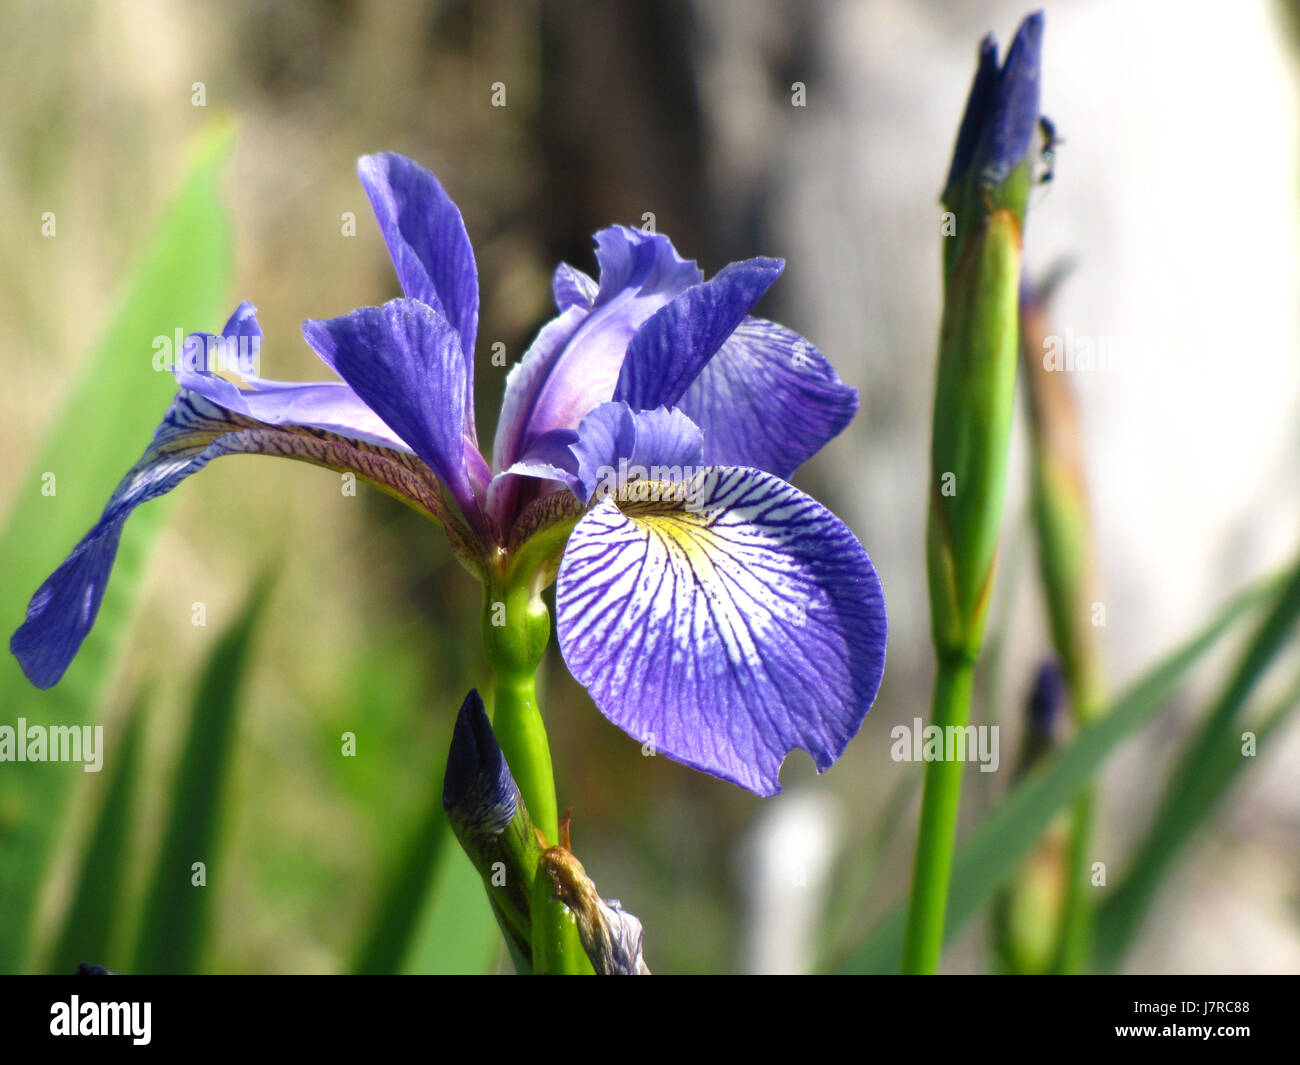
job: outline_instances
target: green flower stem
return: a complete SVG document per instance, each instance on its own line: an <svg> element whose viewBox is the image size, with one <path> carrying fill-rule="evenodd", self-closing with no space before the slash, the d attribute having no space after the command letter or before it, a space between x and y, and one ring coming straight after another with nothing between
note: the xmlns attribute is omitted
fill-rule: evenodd
<svg viewBox="0 0 1300 1065"><path fill-rule="evenodd" d="M1088 970L1091 951L1092 925L1094 908L1088 892L1088 850L1091 844L1094 803L1093 786L1089 785L1076 796L1072 807L1069 840L1066 858L1066 885L1057 958L1054 968L1057 973L1078 974Z"/></svg>
<svg viewBox="0 0 1300 1065"><path fill-rule="evenodd" d="M1054 647L1062 667L1076 728L1086 728L1105 708L1099 641L1089 615L1095 595L1093 539L1087 496L1080 413L1074 392L1063 373L1049 371L1042 360L1053 332L1045 305L1059 278L1058 274L1022 299L1020 327L1029 414L1032 463L1032 494L1041 581ZM1088 875L1094 804L1091 784L1074 799L1065 865L1065 890L1054 969L1061 973L1077 973L1088 969L1091 948L1093 907Z"/></svg>
<svg viewBox="0 0 1300 1065"><path fill-rule="evenodd" d="M931 487L927 534L927 564L932 633L938 664L931 724L965 728L970 718L974 665L979 657L996 568L1017 367L1019 282L1023 192L1027 182L1027 166L1022 165L999 193L1020 196L1020 211L996 208L983 216L974 204L966 217L979 218L957 252L948 254L931 447ZM928 762L903 964L905 972L930 973L937 971L959 809L963 762Z"/></svg>
<svg viewBox="0 0 1300 1065"><path fill-rule="evenodd" d="M550 617L541 596L540 578L517 580L490 580L485 587L483 630L485 652L494 674L493 729L533 822L551 844L559 837L558 807L549 743L536 692L535 674L542 661L550 632ZM538 876L532 890L532 941L534 973L580 974L594 972L583 951L573 919L564 906L552 900L549 888Z"/></svg>
<svg viewBox="0 0 1300 1065"><path fill-rule="evenodd" d="M504 676L497 674L494 685L493 729L534 823L550 840L554 840L558 831L558 812L551 756L545 727L535 693L535 678L531 674L524 677Z"/></svg>
<svg viewBox="0 0 1300 1065"><path fill-rule="evenodd" d="M964 761L939 759L927 763L919 833L914 865L911 904L908 916L903 965L903 972L911 974L927 974L937 971L942 945L949 883L956 835ZM974 661L959 657L940 658L933 698L932 723L942 729L948 726L964 727L969 723L974 671Z"/></svg>

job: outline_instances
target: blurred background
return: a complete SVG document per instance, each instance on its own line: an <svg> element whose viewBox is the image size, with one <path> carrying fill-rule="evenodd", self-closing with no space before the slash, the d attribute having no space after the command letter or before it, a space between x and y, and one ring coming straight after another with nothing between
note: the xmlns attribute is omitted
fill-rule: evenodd
<svg viewBox="0 0 1300 1065"><path fill-rule="evenodd" d="M232 149L219 186L233 226L233 277L225 308L247 298L261 309L263 375L299 381L329 376L299 336L302 318L335 316L397 295L397 284L353 167L358 154L392 148L433 169L462 211L478 258L482 303L476 389L480 439L489 439L506 372L487 357L498 340L513 364L551 313L550 270L561 259L594 273L591 233L610 223L653 224L708 273L753 254L785 257L787 270L759 310L808 336L862 395L857 420L794 478L852 526L880 570L892 619L885 685L857 740L823 778L800 751L785 763L783 796L766 802L642 750L600 716L552 647L544 697L562 806L574 805L574 848L599 887L643 919L650 967L667 972L807 969L837 955L896 898L908 880L919 796L919 767L889 760L890 726L928 714L932 676L923 552L929 428L940 301L940 190L982 34L1007 41L1027 9L1014 4L901 0L670 0L621 5L537 0L253 2L6 0L0 7L5 108L0 113L0 366L0 523L19 513L42 447L202 136L233 119ZM129 718L144 713L131 831L122 835L125 904L145 926L152 858L180 788L180 750L203 664L263 573L277 575L250 652L227 770L201 967L208 971L337 972L356 967L401 870L418 902L418 930L399 967L487 970L505 963L482 898L456 857L420 866L454 715L467 689L487 680L477 641L478 593L435 528L376 491L343 496L333 473L243 456L220 461L175 492L143 566L106 681L85 713L106 726L106 773L46 765L65 782L44 852L0 849L0 863L45 863L27 934L31 955L0 957L4 971L48 964ZM1300 134L1295 3L1047 2L1042 104L1061 134L1054 179L1034 192L1025 243L1030 270L1072 264L1051 309L1060 334L1118 353L1106 371L1074 373L1097 537L1108 677L1115 691L1185 636L1237 587L1291 560L1300 539ZM1140 972L1300 971L1300 732L1283 732L1179 864L1127 964ZM1022 429L1016 427L996 617L998 653L981 684L978 718L1003 722L1003 765L1009 764L1028 687L1050 644L1034 580ZM1101 786L1097 858L1119 867L1221 660L1207 663L1174 709L1108 764ZM21 569L1 574L7 602L22 603L75 543L40 538ZM117 478L79 483L75 440L56 501L90 527ZM0 763L0 848L36 803L27 775ZM9 682L0 723L50 719L50 696ZM987 927L976 921L944 962L956 972L988 969ZM969 776L965 814L976 817L1007 790L1009 773ZM161 322L123 362L146 363L151 335L221 326L213 321ZM57 237L41 235L43 212L56 212ZM356 734L356 757L340 756L343 733Z"/></svg>

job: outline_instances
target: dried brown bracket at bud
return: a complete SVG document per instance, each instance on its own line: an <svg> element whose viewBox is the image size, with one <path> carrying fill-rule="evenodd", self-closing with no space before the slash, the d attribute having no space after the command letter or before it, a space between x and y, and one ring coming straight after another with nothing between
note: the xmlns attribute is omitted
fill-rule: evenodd
<svg viewBox="0 0 1300 1065"><path fill-rule="evenodd" d="M544 849L538 868L554 888L555 898L564 904L574 916L583 948L598 975L651 975L643 957L643 928L638 918L623 909L617 899L603 900L571 848L570 824L572 812L570 808L560 822L560 844L551 846L540 830L535 830Z"/></svg>

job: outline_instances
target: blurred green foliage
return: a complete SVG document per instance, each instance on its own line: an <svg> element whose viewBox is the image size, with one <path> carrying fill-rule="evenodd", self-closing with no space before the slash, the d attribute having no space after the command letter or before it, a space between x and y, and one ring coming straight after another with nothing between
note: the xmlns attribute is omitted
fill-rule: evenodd
<svg viewBox="0 0 1300 1065"><path fill-rule="evenodd" d="M690 25L672 5L637 5L589 19L577 7L508 0L412 3L149 4L149 18L126 18L119 5L16 3L8 7L10 93L0 123L6 164L0 206L15 223L0 235L0 302L7 395L0 430L0 615L13 631L32 592L92 523L116 481L140 454L174 391L170 375L152 372L152 339L178 329L218 330L240 297L258 301L266 333L263 373L302 381L327 375L297 335L301 318L334 315L396 295L396 283L352 168L357 154L393 147L434 168L465 213L482 275L484 343L504 342L513 363L549 313L549 268L561 256L590 269L589 233L615 220L637 225L649 203L661 229L710 268L757 251L753 232L712 231L696 84L676 64L690 51ZM62 685L44 694L29 687L9 655L0 656L0 722L103 723L108 755L101 775L68 764L0 765L0 970L63 969L82 960L130 967L130 947L148 927L157 856L170 832L219 829L221 875L210 878L206 937L194 911L182 916L187 953L166 963L220 972L488 971L505 960L478 878L440 821L440 780L456 706L486 675L476 639L480 596L431 526L377 492L346 498L330 472L241 456L218 461L168 499L148 503L130 520L99 622ZM753 928L737 852L763 803L659 757L651 759L596 712L551 647L540 690L554 749L560 807L575 804L575 845L593 879L645 922L647 962L658 972L731 970ZM873 971L897 965L895 949L860 934L889 913L908 866L917 768L888 761L886 735L927 697L894 677L840 766L818 779L807 759L790 758L785 785L823 789L845 812L824 955ZM1160 662L1105 719L1009 796L991 795L993 815L959 844L953 925L970 920L1074 787L1158 711L1187 658ZM204 667L232 657L226 737L203 753L222 757L220 810L190 810L176 800L193 708L205 699ZM1217 760L1186 836L1205 833L1232 772ZM477 380L480 440L489 439L505 372L484 369ZM252 574L278 574L255 630L239 628ZM484 85L508 69L511 106L492 112ZM57 238L38 235L43 211L56 213ZM239 114L235 141L212 113ZM356 214L357 237L341 236L343 213ZM43 473L57 474L57 496L41 495ZM209 625L191 625L193 604L205 603ZM996 676L987 690L1008 691L1017 681ZM207 107L191 102L201 80Z"/></svg>

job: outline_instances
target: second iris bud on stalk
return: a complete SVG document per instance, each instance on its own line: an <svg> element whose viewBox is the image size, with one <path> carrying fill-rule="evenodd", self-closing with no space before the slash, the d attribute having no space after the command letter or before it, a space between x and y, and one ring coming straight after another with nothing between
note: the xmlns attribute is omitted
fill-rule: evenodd
<svg viewBox="0 0 1300 1065"><path fill-rule="evenodd" d="M519 973L573 971L575 959L539 955L554 950L555 937L534 935L534 925L546 907L563 906L572 917L581 947L595 972L602 975L648 975L643 956L641 923L614 901L603 901L569 846L567 819L561 826L561 838L552 845L535 828L476 688L468 693L457 718L444 779L443 804L454 834L482 877L491 904Z"/></svg>

